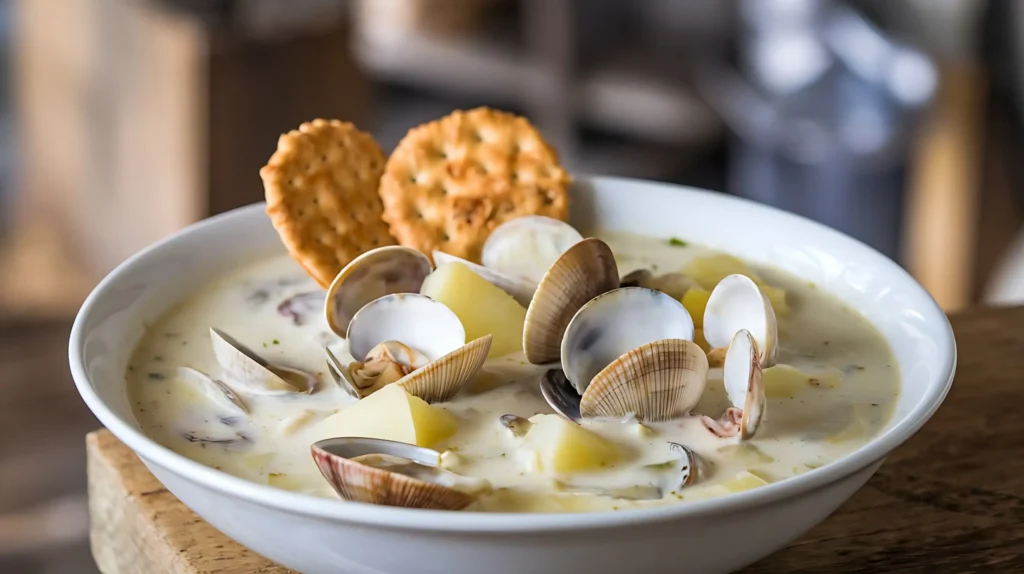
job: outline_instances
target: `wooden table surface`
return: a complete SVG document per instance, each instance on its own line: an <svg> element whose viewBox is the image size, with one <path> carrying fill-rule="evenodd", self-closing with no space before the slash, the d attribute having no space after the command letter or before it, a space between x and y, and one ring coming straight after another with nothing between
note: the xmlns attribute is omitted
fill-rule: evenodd
<svg viewBox="0 0 1024 574"><path fill-rule="evenodd" d="M821 572L1024 572L1024 409L1024 308L976 310L952 317L960 352L956 382L943 407L917 435L894 452L870 482L836 513L791 546L742 571L746 573ZM156 481L129 450L106 431L91 434L88 440L93 549L101 570L109 574L124 572L223 573L228 572L258 572L270 574L289 572L236 545L189 511Z"/></svg>

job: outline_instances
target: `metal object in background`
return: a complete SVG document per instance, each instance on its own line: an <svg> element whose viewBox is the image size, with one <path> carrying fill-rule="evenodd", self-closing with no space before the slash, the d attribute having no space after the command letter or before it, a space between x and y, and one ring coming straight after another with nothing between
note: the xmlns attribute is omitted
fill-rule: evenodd
<svg viewBox="0 0 1024 574"><path fill-rule="evenodd" d="M715 106L735 135L730 152L729 191L815 219L864 241L894 259L899 257L908 143L920 111L931 99L937 84L935 67L921 51L892 41L846 5L830 0L748 0L740 2L739 71L723 63L703 65L698 78L709 102Z"/></svg>

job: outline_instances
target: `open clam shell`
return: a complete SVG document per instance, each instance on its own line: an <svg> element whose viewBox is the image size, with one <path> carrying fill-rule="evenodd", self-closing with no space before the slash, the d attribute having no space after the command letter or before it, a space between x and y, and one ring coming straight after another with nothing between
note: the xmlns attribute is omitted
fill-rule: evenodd
<svg viewBox="0 0 1024 574"><path fill-rule="evenodd" d="M326 361L329 373L336 384L352 397L358 399L361 397L361 390L351 377L347 367L341 361L327 346L325 348Z"/></svg>
<svg viewBox="0 0 1024 574"><path fill-rule="evenodd" d="M677 488L683 488L695 484L702 478L701 465L701 461L697 454L687 446L679 443L670 442L670 452L679 457L680 467Z"/></svg>
<svg viewBox="0 0 1024 574"><path fill-rule="evenodd" d="M461 476L440 468L440 453L429 449L403 443L377 439L345 437L322 440L311 445L311 453L320 471L341 498L352 501L398 507L449 510L460 510L472 503L478 493L489 488L489 483Z"/></svg>
<svg viewBox="0 0 1024 574"><path fill-rule="evenodd" d="M580 403L582 398L566 377L564 373L559 367L545 372L540 379L540 389L543 397L550 407L559 414L571 421L578 422L582 417Z"/></svg>
<svg viewBox="0 0 1024 574"><path fill-rule="evenodd" d="M404 388L408 393L418 397L429 403L444 402L454 397L482 366L485 362L492 343L492 335L488 334L465 345L410 373L396 383Z"/></svg>
<svg viewBox="0 0 1024 574"><path fill-rule="evenodd" d="M191 385L212 403L229 412L240 414L249 414L249 409L243 400L229 387L224 383L211 377L204 372L188 367L177 367L175 376Z"/></svg>
<svg viewBox="0 0 1024 574"><path fill-rule="evenodd" d="M712 348L723 348L729 345L738 331L745 329L752 335L757 344L761 366L766 368L774 365L776 361L778 336L776 316L770 302L754 281L745 275L735 274L723 278L712 291L705 310L703 326L704 338Z"/></svg>
<svg viewBox="0 0 1024 574"><path fill-rule="evenodd" d="M218 363L227 375L249 392L256 394L311 393L316 389L317 379L313 374L291 367L270 363L254 351L219 329L211 327L210 334L213 350Z"/></svg>
<svg viewBox="0 0 1024 574"><path fill-rule="evenodd" d="M525 307L529 305L537 285L523 279L510 277L499 272L453 255L448 254L441 251L433 251L434 262L438 265L451 262L457 262L464 265L476 274L505 292L514 298Z"/></svg>
<svg viewBox="0 0 1024 574"><path fill-rule="evenodd" d="M533 424L529 419L512 414L507 414L499 416L499 423L515 437L520 438L524 437L529 431L532 428Z"/></svg>
<svg viewBox="0 0 1024 574"><path fill-rule="evenodd" d="M568 379L580 394L584 393L596 375L629 351L652 342L667 339L680 339L692 341L694 334L693 321L685 307L677 300L661 292L641 287L628 287L616 289L595 297L580 308L566 328L560 346L562 366Z"/></svg>
<svg viewBox="0 0 1024 574"><path fill-rule="evenodd" d="M652 270L644 268L640 268L626 274L620 278L620 287L649 287L655 276Z"/></svg>
<svg viewBox="0 0 1024 574"><path fill-rule="evenodd" d="M562 340L570 321L582 307L597 296L617 288L619 284L619 277L613 253L608 245L599 239L587 238L575 244L563 253L547 271L540 282L527 310L524 326L523 339L524 350L528 361L534 364L543 364L558 361L561 355Z"/></svg>
<svg viewBox="0 0 1024 574"><path fill-rule="evenodd" d="M680 300L690 289L700 286L697 282L686 274L678 272L673 272L657 275L652 270L640 268L625 275L621 278L621 287L635 286L644 287L660 291Z"/></svg>
<svg viewBox="0 0 1024 574"><path fill-rule="evenodd" d="M569 224L557 219L538 215L530 215L509 220L493 230L482 247L481 262L485 268L498 272L504 276L523 281L528 284L535 286L540 283L547 271L564 252L583 239L582 235Z"/></svg>
<svg viewBox="0 0 1024 574"><path fill-rule="evenodd" d="M746 440L754 436L763 418L766 408L766 397L763 382L762 370L756 341L748 331L742 329L736 333L728 347L723 370L724 384L729 401L737 408L742 409L742 416L740 422L740 438Z"/></svg>
<svg viewBox="0 0 1024 574"><path fill-rule="evenodd" d="M706 355L700 347L691 341L680 339L663 339L642 345L623 354L594 376L580 399L580 412L584 418L620 418L631 414L643 421L666 421L685 415L697 404L705 388L708 365Z"/></svg>
<svg viewBox="0 0 1024 574"><path fill-rule="evenodd" d="M324 309L328 325L332 331L341 337L345 337L351 320L362 307L379 297L396 293L418 293L424 280L433 268L429 258L417 250L401 246L384 246L366 252L354 259L340 271L328 288Z"/></svg>
<svg viewBox="0 0 1024 574"><path fill-rule="evenodd" d="M371 302L358 311L349 324L347 335L351 354L359 360L367 358L374 349L389 341L398 342L411 348L426 357L428 363L404 365L413 369L393 383L402 385L406 391L430 403L445 401L456 395L483 365L490 348L492 337L488 335L466 344L464 327L454 312L446 306L426 296L414 293L402 293L383 296ZM354 375L349 368L347 373L339 373L345 381L352 384Z"/></svg>
<svg viewBox="0 0 1024 574"><path fill-rule="evenodd" d="M432 361L465 344L465 329L455 313L445 305L419 293L396 293L380 297L362 307L350 321L346 335L351 355L357 359L364 359L373 348L386 341L398 341L415 349Z"/></svg>

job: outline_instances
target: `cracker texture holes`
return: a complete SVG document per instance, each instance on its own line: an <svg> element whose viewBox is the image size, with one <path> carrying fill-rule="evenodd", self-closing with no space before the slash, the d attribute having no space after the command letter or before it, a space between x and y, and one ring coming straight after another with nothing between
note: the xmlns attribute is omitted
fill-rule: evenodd
<svg viewBox="0 0 1024 574"><path fill-rule="evenodd" d="M337 120L316 119L280 136L277 149L260 172L264 187L268 215L290 254L319 285L326 287L346 264L365 251L384 245L396 244L383 219L383 206L377 191L385 164L384 154L371 135L357 129L353 124Z"/></svg>
<svg viewBox="0 0 1024 574"><path fill-rule="evenodd" d="M411 129L388 159L378 190L383 203L383 218L397 242L427 254L436 249L479 263L482 245L492 230L503 222L525 215L542 215L565 220L569 213L568 187L571 178L559 162L557 153L527 119L513 114L482 107L466 111L459 110L443 118Z"/></svg>

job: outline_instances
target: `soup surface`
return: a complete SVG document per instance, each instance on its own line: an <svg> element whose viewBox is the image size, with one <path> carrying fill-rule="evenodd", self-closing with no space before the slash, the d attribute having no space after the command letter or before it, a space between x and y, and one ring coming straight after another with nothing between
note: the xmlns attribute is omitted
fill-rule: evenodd
<svg viewBox="0 0 1024 574"><path fill-rule="evenodd" d="M880 432L890 419L899 389L898 370L886 341L863 317L816 287L770 268L746 269L761 280L778 317L779 343L778 364L764 371L767 411L757 435L748 441L715 435L700 414L716 419L730 406L723 385L721 368L710 368L705 392L689 417L662 423L583 421L582 426L614 446L615 456L593 468L567 472L546 457L542 438L517 436L498 422L503 414L525 417L554 412L542 398L537 382L545 369L528 363L520 353L490 359L466 389L449 402L433 405L454 415L458 430L430 447L445 452L446 468L459 474L487 480L491 487L467 510L530 512L606 510L679 503L748 489L813 470L851 452ZM146 331L125 374L136 418L147 435L184 456L248 480L325 497L337 498L310 456L310 444L335 435L332 424L357 402L335 384L326 367L323 348L327 346L344 362L352 361L344 341L329 330L323 315L323 291L286 255L249 263L229 273L166 314ZM195 369L224 381L211 347L210 326L225 331L267 359L313 372L319 379L314 393L254 396L234 388L249 412L241 413L199 391L181 368ZM621 274L644 268L659 273L682 271L707 290L742 262L682 242L620 234L599 234L613 249ZM700 458L699 478L683 488L667 462L675 458L668 443L684 444ZM541 416L533 428L558 424Z"/></svg>

